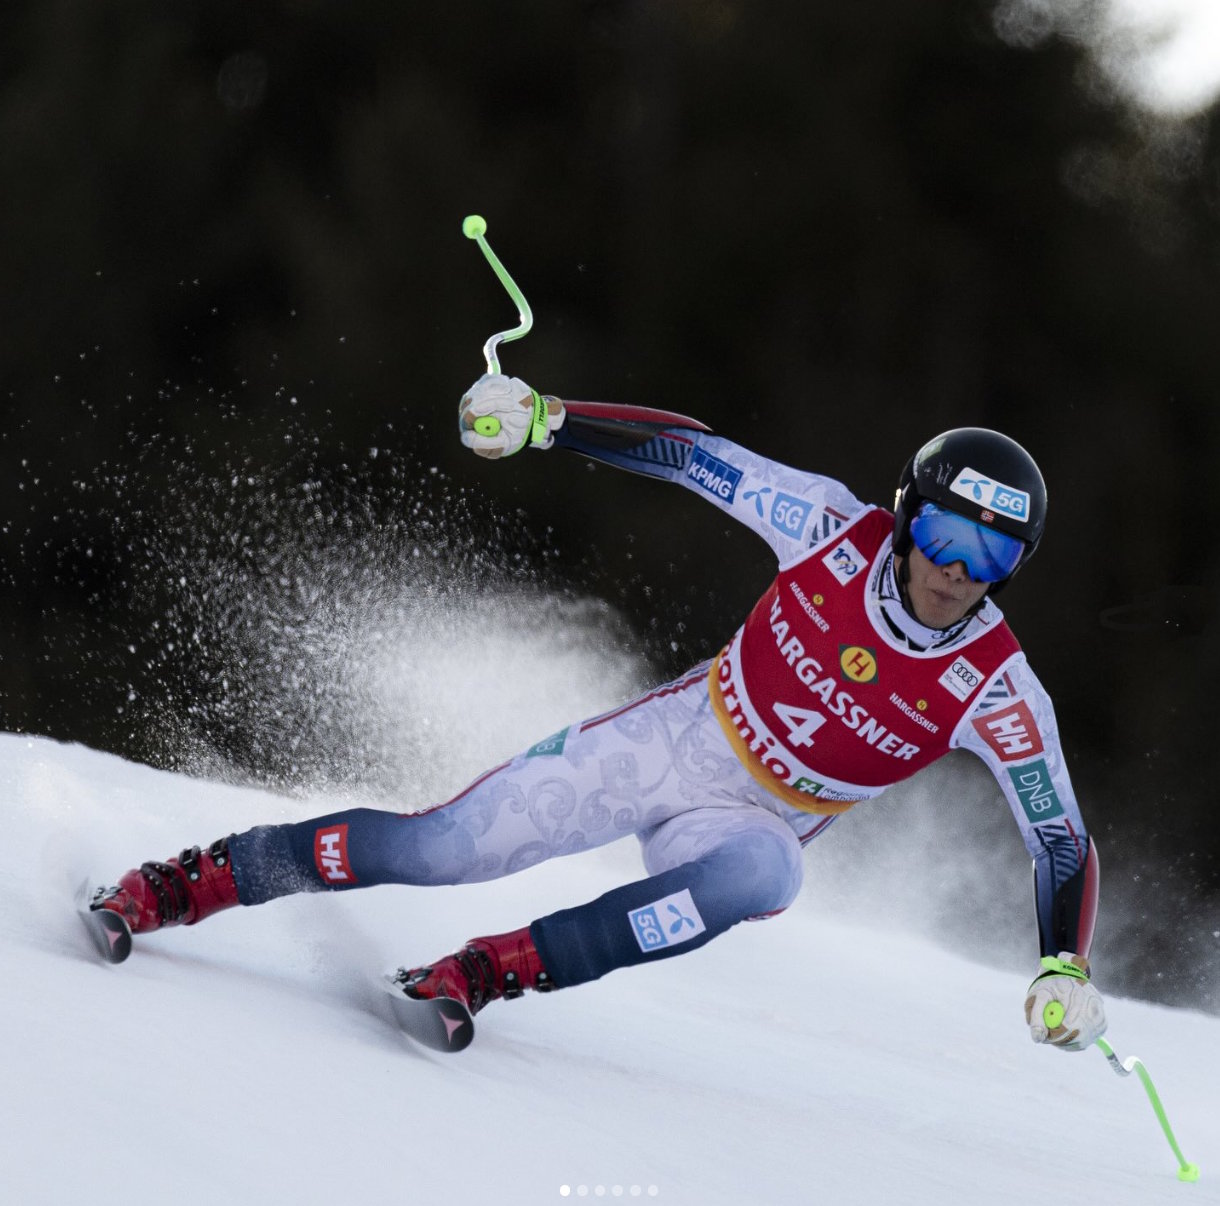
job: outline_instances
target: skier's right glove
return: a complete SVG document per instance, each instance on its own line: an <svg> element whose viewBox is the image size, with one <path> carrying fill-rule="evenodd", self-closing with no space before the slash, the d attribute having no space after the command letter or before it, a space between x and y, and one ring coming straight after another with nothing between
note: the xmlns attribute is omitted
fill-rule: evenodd
<svg viewBox="0 0 1220 1206"><path fill-rule="evenodd" d="M1025 1015L1033 1041L1048 1044L1067 1051L1081 1051L1092 1045L1106 1031L1106 1018L1101 996L1089 981L1088 958L1068 952L1060 952L1058 958L1047 956L1041 960L1043 971L1031 984L1025 1002Z"/></svg>
<svg viewBox="0 0 1220 1206"><path fill-rule="evenodd" d="M459 409L459 427L462 443L479 455L493 459L512 455L528 445L546 449L553 441L552 432L562 424L566 413L559 399L541 396L523 381L500 374L484 374L462 397Z"/></svg>

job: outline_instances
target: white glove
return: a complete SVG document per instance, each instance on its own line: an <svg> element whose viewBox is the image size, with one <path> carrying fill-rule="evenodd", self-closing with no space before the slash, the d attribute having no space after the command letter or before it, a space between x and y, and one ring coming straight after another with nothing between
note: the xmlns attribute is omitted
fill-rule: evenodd
<svg viewBox="0 0 1220 1206"><path fill-rule="evenodd" d="M553 442L552 432L561 425L565 417L564 405L558 399L541 396L520 379L485 374L464 394L459 407L459 427L462 443L479 455L493 459L515 454L528 444L547 449Z"/></svg>
<svg viewBox="0 0 1220 1206"><path fill-rule="evenodd" d="M1032 983L1025 1001L1025 1015L1034 1042L1046 1043L1066 1051L1081 1051L1092 1045L1106 1030L1105 1012L1101 996L1089 981L1088 958L1069 952L1060 952L1058 958L1047 956L1041 960L1044 971Z"/></svg>

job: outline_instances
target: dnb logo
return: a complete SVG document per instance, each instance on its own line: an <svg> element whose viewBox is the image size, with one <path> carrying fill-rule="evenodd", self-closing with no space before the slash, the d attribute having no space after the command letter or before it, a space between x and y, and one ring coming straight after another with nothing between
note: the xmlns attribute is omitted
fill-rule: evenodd
<svg viewBox="0 0 1220 1206"><path fill-rule="evenodd" d="M1032 825L1063 816L1063 809L1053 785L1048 767L1042 758L1020 767L1009 768L1008 773L1025 813Z"/></svg>
<svg viewBox="0 0 1220 1206"><path fill-rule="evenodd" d="M640 949L647 953L682 943L706 932L706 927L688 890L683 890L629 913L628 918Z"/></svg>
<svg viewBox="0 0 1220 1206"><path fill-rule="evenodd" d="M358 882L353 872L348 858L347 845L348 825L344 823L318 829L315 833L314 846L315 865L322 880L329 884L354 884Z"/></svg>
<svg viewBox="0 0 1220 1206"><path fill-rule="evenodd" d="M1028 705L1022 700L1011 707L973 720L973 727L1003 762L1015 761L1041 754L1044 748L1040 734Z"/></svg>
<svg viewBox="0 0 1220 1206"><path fill-rule="evenodd" d="M875 651L866 647L854 646L840 646L840 665L843 676L848 680L862 684L876 681L878 677L878 669Z"/></svg>
<svg viewBox="0 0 1220 1206"><path fill-rule="evenodd" d="M694 448L687 471L687 477L692 480L702 489L727 502L734 501L736 490L742 478L741 471L698 448Z"/></svg>

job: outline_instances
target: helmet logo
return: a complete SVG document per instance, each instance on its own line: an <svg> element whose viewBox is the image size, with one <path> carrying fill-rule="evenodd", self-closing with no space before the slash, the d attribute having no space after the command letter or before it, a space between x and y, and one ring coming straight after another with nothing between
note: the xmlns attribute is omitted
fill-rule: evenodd
<svg viewBox="0 0 1220 1206"><path fill-rule="evenodd" d="M969 467L964 467L949 486L951 492L981 506L992 513L992 519L997 515L1023 523L1028 522L1030 513L1030 496L1028 492L993 481Z"/></svg>

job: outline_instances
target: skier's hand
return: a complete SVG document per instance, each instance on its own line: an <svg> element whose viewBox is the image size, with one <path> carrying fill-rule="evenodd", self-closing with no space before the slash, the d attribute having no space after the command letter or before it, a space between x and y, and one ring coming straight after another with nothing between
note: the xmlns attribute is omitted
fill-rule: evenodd
<svg viewBox="0 0 1220 1206"><path fill-rule="evenodd" d="M1081 1051L1092 1045L1106 1030L1105 1012L1101 996L1089 981L1088 961L1084 956L1061 951L1058 958L1046 957L1042 959L1043 972L1031 983L1025 1002L1025 1015L1034 1042L1047 1044L1069 1051Z"/></svg>
<svg viewBox="0 0 1220 1206"><path fill-rule="evenodd" d="M558 399L541 396L523 381L498 374L485 374L469 388L461 400L459 408L459 429L462 443L479 455L493 459L515 454L528 444L547 449L553 442L552 432L562 424L565 416L563 405Z"/></svg>

